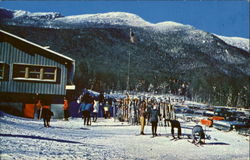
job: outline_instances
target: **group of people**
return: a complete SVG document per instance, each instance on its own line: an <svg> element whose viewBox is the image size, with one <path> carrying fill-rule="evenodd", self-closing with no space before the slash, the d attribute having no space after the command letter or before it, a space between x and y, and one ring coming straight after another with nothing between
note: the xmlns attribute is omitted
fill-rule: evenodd
<svg viewBox="0 0 250 160"><path fill-rule="evenodd" d="M122 121L127 121L134 125L140 124L141 125L141 129L140 134L144 135L144 128L146 124L151 124L152 128L152 132L153 136L156 136L157 126L160 118L161 123L163 119L164 125L165 126L169 126L170 121L167 120L174 119L175 119L175 116L173 106L170 102L169 100L158 100L151 98L138 98L130 99L128 96L127 98L120 100L119 104L118 105L118 110L117 115L119 120Z"/></svg>
<svg viewBox="0 0 250 160"><path fill-rule="evenodd" d="M84 120L84 125L91 125L91 114L93 118L93 122L96 122L97 120L99 110L101 110L103 112L105 120L106 118L110 118L110 109L112 105L112 100L111 98L105 99L104 94L102 91L98 96L91 96L90 92L86 92L81 96L80 100L80 104L79 111L80 112L82 113L82 117Z"/></svg>
<svg viewBox="0 0 250 160"><path fill-rule="evenodd" d="M35 103L36 112L37 116L37 119L43 119L44 125L44 127L51 127L50 124L51 117L55 115L54 114L51 110L51 106L48 99L44 98L43 99L37 98L36 102ZM69 111L69 105L68 101L66 97L64 97L63 108L64 114L64 118L67 122L70 116Z"/></svg>
<svg viewBox="0 0 250 160"><path fill-rule="evenodd" d="M151 123L152 136L154 137L157 136L157 128L159 120L161 122L163 121L165 127L171 125L168 123L171 123L172 131L172 135L174 138L174 129L172 128L178 128L178 138L180 134L181 136L181 129L180 125L177 124L175 124L179 122L175 120L173 105L170 104L170 101L166 100L167 101L158 101L154 99L149 100L145 99L141 100L140 99L138 105L132 104L133 107L133 105L138 106L138 110L139 116L140 121L139 122L141 126L140 134L143 135L144 135L144 130L147 120L147 124Z"/></svg>
<svg viewBox="0 0 250 160"><path fill-rule="evenodd" d="M144 129L146 125L151 125L152 135L153 137L157 136L157 127L159 122L163 122L165 127L167 126L171 126L171 134L174 139L174 130L176 127L178 131L177 138L181 139L181 126L179 121L175 119L174 109L173 105L170 103L170 99L159 100L152 98L137 98L131 99L127 94L127 98L119 99L113 99L109 98L105 99L103 91L97 96L92 96L87 90L80 98L80 102L79 113L81 112L82 117L84 120L84 125L91 125L91 114L93 118L93 122L97 122L98 112L102 110L104 118L110 118L110 107L116 108L117 113L112 115L116 117L121 121L128 121L133 125L140 124L140 134L144 136ZM36 104L38 111L38 119L43 118L44 123L44 127L50 127L50 120L53 113L50 109L50 105L44 100L39 99ZM197 139L197 134L199 137L199 143L202 143L201 139L205 139L205 135L203 130L201 126L195 125L192 131L192 138L194 143ZM68 122L69 114L69 105L68 101L66 97L64 97L64 103L63 107L64 113L64 119Z"/></svg>
<svg viewBox="0 0 250 160"><path fill-rule="evenodd" d="M123 112L123 116L124 118L129 117L128 120L132 124L140 124L140 134L143 135L145 134L144 131L146 124L151 124L151 128L152 134L153 137L157 136L157 127L159 122L163 123L165 123L160 125L162 125L171 127L171 134L174 139L176 138L175 135L174 130L176 127L177 131L177 138L180 139L182 134L181 130L181 126L180 122L176 119L174 112L174 108L169 99L161 100L157 100L153 98L149 99L134 99L130 100L128 96L127 99L123 99L120 104L119 108L122 108ZM197 141L197 137L199 137L198 143L204 143L205 139L205 134L203 129L201 125L197 125L193 127L192 131L191 136L193 140L192 142L194 143ZM135 118L138 116L140 118Z"/></svg>

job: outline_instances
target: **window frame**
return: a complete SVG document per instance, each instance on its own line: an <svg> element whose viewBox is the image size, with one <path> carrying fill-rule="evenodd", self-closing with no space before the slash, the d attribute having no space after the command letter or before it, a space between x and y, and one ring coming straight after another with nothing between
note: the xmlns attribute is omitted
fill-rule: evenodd
<svg viewBox="0 0 250 160"><path fill-rule="evenodd" d="M1 67L0 66L0 70L2 70L2 74L0 74L0 80L4 80L5 76L5 69L6 67L5 66L6 64L2 62L0 62L0 64L4 65ZM1 72L0 71L0 73L1 73Z"/></svg>
<svg viewBox="0 0 250 160"><path fill-rule="evenodd" d="M18 63L13 63L13 69L12 78L13 80L28 81L46 82L57 82L58 76L58 68L57 66L41 65L34 64ZM16 71L15 70L15 66L23 66L24 68L24 77L15 77L15 72L18 72ZM52 79L45 79L44 76L45 74L49 74L54 76L54 78ZM54 70L54 72L45 72L43 71L47 68L53 68ZM30 78L30 74L38 74L39 76L39 78ZM32 73L30 73L30 71L32 67L36 68L35 67L40 69L40 71L32 71Z"/></svg>

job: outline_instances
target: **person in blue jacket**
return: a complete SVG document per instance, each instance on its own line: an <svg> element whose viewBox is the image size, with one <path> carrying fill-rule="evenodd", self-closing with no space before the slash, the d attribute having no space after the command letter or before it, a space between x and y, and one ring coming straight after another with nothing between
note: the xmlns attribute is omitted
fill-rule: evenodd
<svg viewBox="0 0 250 160"><path fill-rule="evenodd" d="M87 125L91 125L91 123L90 114L93 109L94 98L92 97L91 96L89 92L87 92L87 94L86 92L82 98L82 103L80 109L82 112L83 117L84 121L84 125L86 125L87 122Z"/></svg>
<svg viewBox="0 0 250 160"><path fill-rule="evenodd" d="M192 143L196 143L194 142L197 141L196 135L197 136L199 137L199 139L198 143L203 144L205 143L205 134L203 129L202 126L198 125L197 125L193 127L192 132L192 141L193 139ZM202 140L203 138L203 142Z"/></svg>
<svg viewBox="0 0 250 160"><path fill-rule="evenodd" d="M160 117L160 113L159 111L156 103L153 103L153 107L150 112L150 120L152 127L152 133L153 137L157 136L157 132L156 134L157 131L158 117Z"/></svg>

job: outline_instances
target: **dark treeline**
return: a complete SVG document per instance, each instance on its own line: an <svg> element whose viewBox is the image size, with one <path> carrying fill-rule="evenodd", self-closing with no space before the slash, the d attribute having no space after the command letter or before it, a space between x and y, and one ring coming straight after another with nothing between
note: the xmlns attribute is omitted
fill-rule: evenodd
<svg viewBox="0 0 250 160"><path fill-rule="evenodd" d="M170 93L178 95L185 96L187 99L197 101L214 105L224 105L249 108L250 104L250 78L236 78L222 77L206 77L205 79L196 77L189 80L177 79L180 77L167 77L160 79L148 80L131 78L129 87L131 91L138 92L152 92L160 94L168 94ZM96 73L93 75L85 76L85 83L82 79L76 80L76 84L78 84L78 88L88 88L97 91L107 91L105 92L114 91L121 91L126 90L127 80L125 76L121 78L111 74L100 74Z"/></svg>

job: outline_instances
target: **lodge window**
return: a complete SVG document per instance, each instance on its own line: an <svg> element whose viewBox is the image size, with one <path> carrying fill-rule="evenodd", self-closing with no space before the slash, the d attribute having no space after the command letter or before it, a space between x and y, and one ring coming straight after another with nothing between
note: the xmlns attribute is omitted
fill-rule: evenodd
<svg viewBox="0 0 250 160"><path fill-rule="evenodd" d="M16 80L26 80L41 81L52 82L56 82L57 78L57 73L58 69L57 67L49 66L28 65L21 64L14 64L13 67L13 79Z"/></svg>
<svg viewBox="0 0 250 160"><path fill-rule="evenodd" d="M5 64L4 63L0 63L0 78L1 80L4 79L5 69Z"/></svg>

